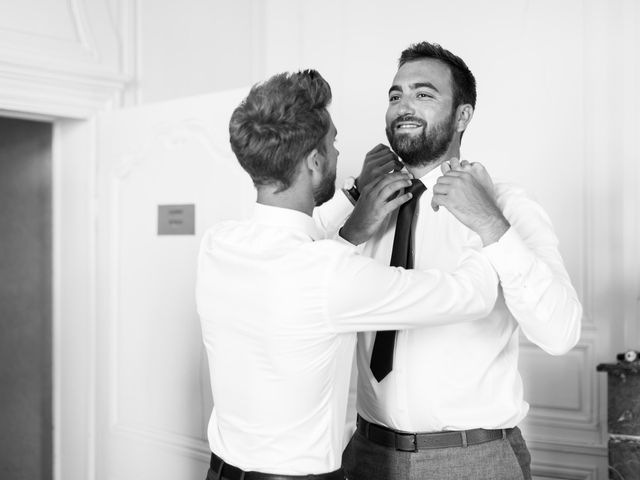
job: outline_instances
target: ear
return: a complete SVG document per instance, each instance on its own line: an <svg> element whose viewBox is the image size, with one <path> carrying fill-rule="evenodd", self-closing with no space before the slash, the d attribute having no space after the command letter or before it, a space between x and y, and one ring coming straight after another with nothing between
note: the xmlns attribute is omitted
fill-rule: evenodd
<svg viewBox="0 0 640 480"><path fill-rule="evenodd" d="M472 119L474 112L474 108L469 104L464 104L458 106L456 110L456 131L461 132L465 131L468 125Z"/></svg>
<svg viewBox="0 0 640 480"><path fill-rule="evenodd" d="M313 173L321 172L322 168L321 167L321 160L320 155L317 149L313 149L307 156L305 159L305 164L312 174Z"/></svg>

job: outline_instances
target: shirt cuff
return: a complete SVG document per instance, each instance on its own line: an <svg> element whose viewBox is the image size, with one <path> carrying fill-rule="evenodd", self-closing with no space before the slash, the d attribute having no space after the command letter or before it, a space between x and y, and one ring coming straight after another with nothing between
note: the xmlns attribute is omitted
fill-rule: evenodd
<svg viewBox="0 0 640 480"><path fill-rule="evenodd" d="M483 248L483 252L494 268L502 281L511 280L511 281L523 278L530 270L535 258L533 254L511 226L499 240Z"/></svg>
<svg viewBox="0 0 640 480"><path fill-rule="evenodd" d="M337 241L337 242L350 247L354 252L360 254L363 252L365 243L367 242L364 242L358 245L355 245L350 242L344 238L340 236L340 231L339 230L333 238L333 239Z"/></svg>
<svg viewBox="0 0 640 480"><path fill-rule="evenodd" d="M354 206L343 192L335 195L332 199L321 206L323 216L333 219L343 219L342 222L350 215L354 208Z"/></svg>

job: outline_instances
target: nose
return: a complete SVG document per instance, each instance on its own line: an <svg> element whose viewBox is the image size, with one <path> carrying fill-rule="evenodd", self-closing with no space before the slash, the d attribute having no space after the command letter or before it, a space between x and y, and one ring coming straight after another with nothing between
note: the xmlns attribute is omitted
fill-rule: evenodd
<svg viewBox="0 0 640 480"><path fill-rule="evenodd" d="M403 96L397 104L397 110L396 112L398 116L403 116L409 114L414 114L415 112L413 105L408 96Z"/></svg>

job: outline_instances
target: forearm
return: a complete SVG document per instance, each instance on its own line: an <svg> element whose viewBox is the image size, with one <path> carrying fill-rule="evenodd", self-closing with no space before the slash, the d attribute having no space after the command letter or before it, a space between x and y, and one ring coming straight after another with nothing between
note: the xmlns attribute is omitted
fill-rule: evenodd
<svg viewBox="0 0 640 480"><path fill-rule="evenodd" d="M348 269L340 268L343 274L338 281L331 281L328 313L337 331L393 330L463 322L485 317L493 308L497 295L497 278L488 260L479 251L467 252L458 268L452 274L435 269L422 271L387 267L365 258L360 270L353 275L345 275Z"/></svg>
<svg viewBox="0 0 640 480"><path fill-rule="evenodd" d="M484 249L499 277L507 307L518 322L527 338L549 353L556 355L564 354L576 344L580 335L582 308L557 250L554 246L547 246L533 250L522 241L514 230L510 229L500 240Z"/></svg>

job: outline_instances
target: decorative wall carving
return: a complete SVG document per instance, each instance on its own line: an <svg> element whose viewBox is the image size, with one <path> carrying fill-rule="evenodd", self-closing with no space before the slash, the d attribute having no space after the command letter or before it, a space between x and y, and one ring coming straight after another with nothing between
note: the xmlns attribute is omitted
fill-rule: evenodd
<svg viewBox="0 0 640 480"><path fill-rule="evenodd" d="M30 2L12 2L11 8L4 9L0 27L0 109L62 117L85 118L98 111L118 104L129 82L129 65L132 61L129 45L123 41L123 36L132 26L130 18L135 10L137 0L111 2L107 0L58 0L34 5ZM38 22L34 16L33 8L40 8L37 14ZM111 11L114 5L118 7L116 12Z"/></svg>

